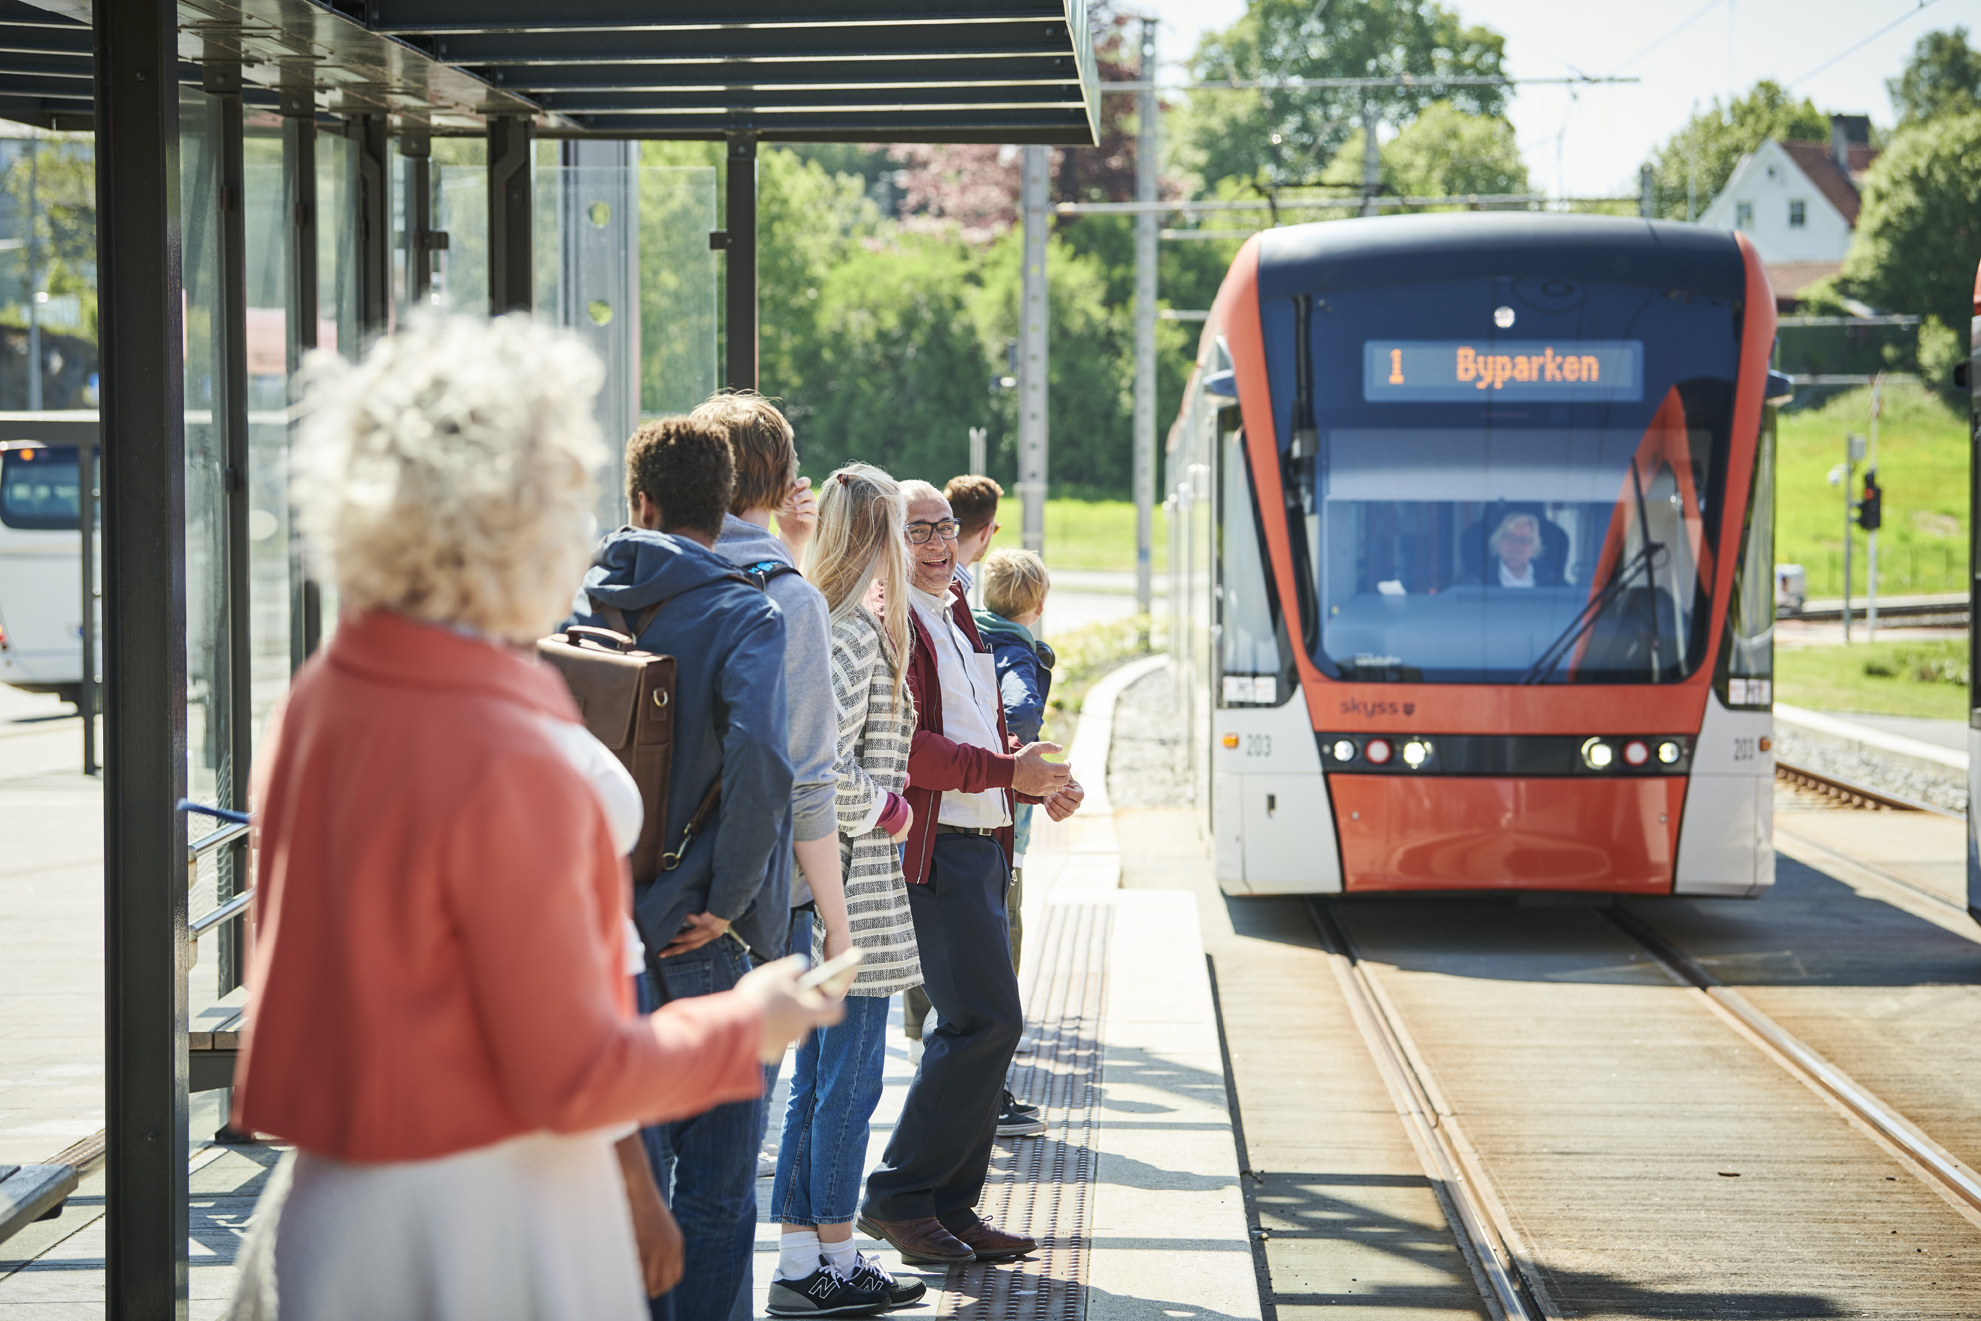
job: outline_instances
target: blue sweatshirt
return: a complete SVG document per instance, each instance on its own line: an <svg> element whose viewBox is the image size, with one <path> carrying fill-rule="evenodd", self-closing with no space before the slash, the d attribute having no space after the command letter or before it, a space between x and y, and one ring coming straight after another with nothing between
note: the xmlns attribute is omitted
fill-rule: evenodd
<svg viewBox="0 0 1981 1321"><path fill-rule="evenodd" d="M988 610L977 610L973 614L983 639L991 646L1008 732L1024 744L1039 740L1052 680L1052 670L1039 657L1037 644L1028 629Z"/></svg>
<svg viewBox="0 0 1981 1321"><path fill-rule="evenodd" d="M756 585L736 580L729 560L683 537L624 528L602 540L574 605L573 623L606 627L592 600L620 608L630 626L649 605L667 601L639 640L643 649L676 657L674 745L663 850L673 850L711 782L722 780L719 809L675 869L654 877L635 877L635 919L651 958L679 932L687 917L707 911L726 920L759 959L783 956L789 935L788 874L768 866L781 840L788 840L793 774L788 756L784 659L785 625L779 608Z"/></svg>

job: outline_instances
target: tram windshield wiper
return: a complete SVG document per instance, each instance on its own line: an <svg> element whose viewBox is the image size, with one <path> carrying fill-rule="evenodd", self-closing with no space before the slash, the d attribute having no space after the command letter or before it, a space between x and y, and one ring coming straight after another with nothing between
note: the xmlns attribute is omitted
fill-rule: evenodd
<svg viewBox="0 0 1981 1321"><path fill-rule="evenodd" d="M1656 562L1664 555L1665 547L1662 542L1648 542L1618 570L1607 586L1582 609L1564 632L1556 638L1520 680L1523 685L1539 684L1549 678L1575 644L1594 624L1611 602L1628 586L1635 575L1642 569L1648 580Z"/></svg>

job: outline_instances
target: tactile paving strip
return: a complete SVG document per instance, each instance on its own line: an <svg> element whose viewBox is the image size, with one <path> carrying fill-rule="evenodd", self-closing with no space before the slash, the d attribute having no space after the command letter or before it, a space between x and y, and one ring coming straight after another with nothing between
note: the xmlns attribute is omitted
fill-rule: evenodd
<svg viewBox="0 0 1981 1321"><path fill-rule="evenodd" d="M997 1226L1036 1237L1040 1250L1019 1262L951 1268L937 1300L936 1316L979 1321L1080 1321L1084 1317L1091 1192L1096 1170L1095 1142L1101 1091L1107 947L1114 914L1112 905L1048 905L1042 932L1028 935L1022 952L1021 985L1028 1022L1013 1065L1013 1092L1041 1106L1048 1132L1038 1137L998 1140L979 1212Z"/></svg>

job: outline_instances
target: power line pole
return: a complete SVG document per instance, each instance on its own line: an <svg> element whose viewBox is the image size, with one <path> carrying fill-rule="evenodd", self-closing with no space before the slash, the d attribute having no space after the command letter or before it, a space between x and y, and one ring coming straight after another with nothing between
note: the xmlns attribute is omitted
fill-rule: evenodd
<svg viewBox="0 0 1981 1321"><path fill-rule="evenodd" d="M1152 209L1136 215L1136 369L1134 399L1133 489L1136 508L1136 604L1138 613L1148 614L1152 605L1152 516L1154 496L1154 454L1156 425L1157 215ZM1144 205L1156 202L1159 159L1159 109L1154 83L1156 68L1155 19L1142 19L1141 80L1148 86L1138 97L1139 126L1137 147L1136 198Z"/></svg>
<svg viewBox="0 0 1981 1321"><path fill-rule="evenodd" d="M1044 552L1044 510L1047 487L1048 425L1047 408L1048 362L1047 335L1048 316L1046 259L1049 218L1049 148L1033 144L1024 150L1021 198L1023 217L1023 267L1021 287L1019 438L1019 489L1023 511L1022 542L1025 549Z"/></svg>
<svg viewBox="0 0 1981 1321"><path fill-rule="evenodd" d="M1362 216L1374 216L1378 214L1377 201L1381 180L1377 138L1378 119L1375 101L1365 100L1362 119L1365 136Z"/></svg>

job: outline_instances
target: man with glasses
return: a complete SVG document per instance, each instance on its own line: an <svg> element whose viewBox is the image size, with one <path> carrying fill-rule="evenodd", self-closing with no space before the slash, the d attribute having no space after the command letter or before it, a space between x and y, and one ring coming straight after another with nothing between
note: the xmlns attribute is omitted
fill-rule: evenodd
<svg viewBox="0 0 1981 1321"><path fill-rule="evenodd" d="M996 1133L1005 1076L1023 1029L1023 1014L1007 944L1005 901L1009 878L1014 796L1043 804L1055 821L1071 815L1085 795L1064 766L1044 760L1060 747L1039 741L1011 752L993 660L953 582L959 525L942 493L926 482L904 481L912 577L911 619L915 638L908 674L917 720L910 751L908 799L915 815L903 865L926 989L939 1017L881 1163L869 1178L859 1228L895 1247L909 1264L1006 1260L1035 1250L1035 1240L991 1226L976 1213Z"/></svg>

